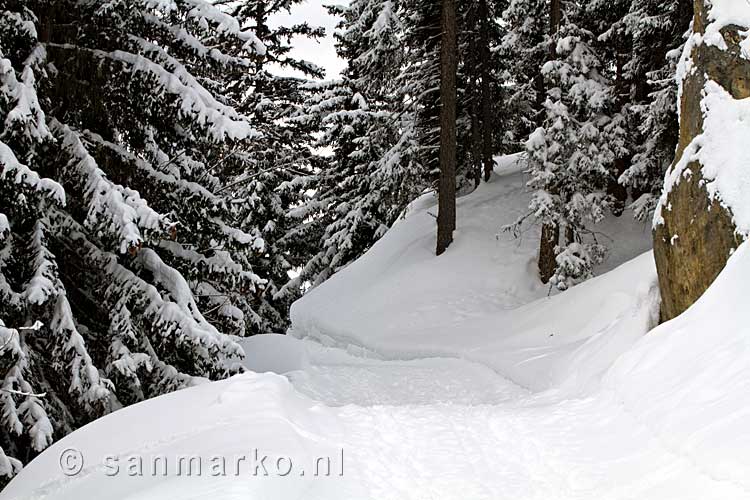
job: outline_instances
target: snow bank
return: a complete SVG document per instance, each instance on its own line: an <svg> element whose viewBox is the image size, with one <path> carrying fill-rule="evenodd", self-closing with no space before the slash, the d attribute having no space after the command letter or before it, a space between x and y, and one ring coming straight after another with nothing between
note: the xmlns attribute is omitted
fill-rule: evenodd
<svg viewBox="0 0 750 500"><path fill-rule="evenodd" d="M594 335L600 334L618 314L638 317L631 331L640 333L627 337L630 342L649 329L651 319L639 316L656 280L652 256L643 256L605 280L592 281L552 299L546 297L550 289L539 282L535 262L539 241L538 228L532 227L517 238L500 230L527 212L530 194L526 187L523 156L500 157L493 180L470 195L458 200L458 229L454 243L442 257L434 257L436 199L431 194L416 200L406 214L406 219L397 223L367 254L295 304L292 309L292 335L314 338L330 346L356 345L392 359L410 359L429 356L459 357L487 364L521 384L534 389L543 389L561 380L556 367ZM618 218L609 218L596 228L613 247L609 260L597 272L605 272L649 250L652 236L648 226L634 221L630 212Z"/></svg>
<svg viewBox="0 0 750 500"><path fill-rule="evenodd" d="M329 477L279 476L286 471L288 464L283 461L280 472L275 462L280 456L314 468L316 457L331 457L334 473L339 464L340 448L326 437L332 426L330 414L312 401L295 393L287 380L279 376L248 374L225 381L191 388L130 407L100 419L55 443L23 470L0 495L4 499L60 499L97 500L102 498L150 500L207 499L236 500L282 498L337 498L337 473ZM64 457L74 454L84 458L82 469L74 475L64 475L60 464L75 464ZM182 475L176 474L179 457L198 457L202 458L200 475L194 459L191 476L187 475L187 462L183 461ZM226 476L212 474L213 456L226 458ZM264 477L262 466L256 476L253 468L261 466L263 456L270 457L262 462L269 475ZM235 474L238 459L243 456L248 458L239 462L240 474ZM164 462L168 465L166 477L162 474Z"/></svg>
<svg viewBox="0 0 750 500"><path fill-rule="evenodd" d="M750 98L739 100L735 99L717 83L710 81L705 86L703 99L701 104L705 118L704 125L704 132L698 141L700 148L696 156L701 163L704 177L709 181L706 185L709 195L721 201L730 211L738 231L744 236L750 235L750 200L747 194L750 190L750 150L747 146L747 140L750 135ZM750 3L746 10L750 11Z"/></svg>
<svg viewBox="0 0 750 500"><path fill-rule="evenodd" d="M750 310L747 306L747 299L750 295L750 246L745 242L730 259L725 269L705 294L684 314L654 330L621 358L607 375L604 386L616 392L623 405L657 436L677 458L695 463L697 473L713 478L740 494L739 498L750 498L750 432L747 425L750 418Z"/></svg>

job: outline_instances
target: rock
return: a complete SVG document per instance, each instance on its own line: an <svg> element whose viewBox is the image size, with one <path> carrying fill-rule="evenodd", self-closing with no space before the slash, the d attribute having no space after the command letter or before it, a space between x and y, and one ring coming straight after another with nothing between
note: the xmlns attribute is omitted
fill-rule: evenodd
<svg viewBox="0 0 750 500"><path fill-rule="evenodd" d="M741 242L741 238L736 232L731 213L716 200L712 200L703 186L705 180L702 175L700 162L692 162L687 166L688 173L668 194L667 203L660 208L663 222L654 229L654 250L662 298L661 320L667 321L681 314L701 296L722 270L732 252ZM692 140L703 132L703 119L701 104L702 94L707 78L716 81L736 99L750 98L750 61L742 57L740 46L740 32L746 28L727 26L721 32L728 48L722 49L703 43L694 47L691 55L695 70L688 73L683 81L681 101L680 137L674 167ZM705 0L695 0L694 33L705 33L708 10Z"/></svg>

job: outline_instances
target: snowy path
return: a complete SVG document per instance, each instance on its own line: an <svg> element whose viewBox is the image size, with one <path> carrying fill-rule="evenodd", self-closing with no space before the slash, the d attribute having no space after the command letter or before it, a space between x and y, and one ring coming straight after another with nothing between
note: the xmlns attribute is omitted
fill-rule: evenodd
<svg viewBox="0 0 750 500"><path fill-rule="evenodd" d="M337 408L338 432L326 437L342 443L346 452L348 480L360 486L356 498L453 498L460 491L463 499L587 499L674 498L689 499L750 498L750 492L744 485L717 477L690 458L672 450L611 391L574 399L560 398L556 391L533 395L485 367L466 361L445 358L408 361L376 361L352 357L349 363L309 366L303 371L287 374L296 390L316 400ZM679 494L674 493L675 484L680 484Z"/></svg>
<svg viewBox="0 0 750 500"><path fill-rule="evenodd" d="M455 358L432 358L403 361L372 358L383 354L356 348L343 349L326 347L314 340L294 340L285 338L279 346L282 352L295 344L306 351L304 366L286 374L295 390L332 409L336 424L328 428L324 437L337 443L346 451L346 482L355 498L496 499L582 500L621 499L750 499L750 483L718 471L699 454L691 454L670 443L670 437L638 416L641 410L631 405L612 382L577 397L560 388L535 393L517 385L482 364Z"/></svg>

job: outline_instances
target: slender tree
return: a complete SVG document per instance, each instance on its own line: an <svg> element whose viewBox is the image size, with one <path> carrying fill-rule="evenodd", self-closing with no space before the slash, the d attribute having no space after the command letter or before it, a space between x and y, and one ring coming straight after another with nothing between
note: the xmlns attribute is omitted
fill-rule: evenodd
<svg viewBox="0 0 750 500"><path fill-rule="evenodd" d="M297 24L274 24L270 20L299 4L301 0L286 0L275 2L256 0L232 1L226 10L245 27L252 30L265 47L264 51L253 56L253 65L244 71L231 73L229 91L240 112L251 117L255 128L261 135L253 141L246 141L234 150L232 156L225 160L226 170L236 176L236 180L225 188L222 194L238 201L232 205L232 211L242 229L251 232L255 231L260 242L253 269L266 279L263 289L252 298L256 313L247 323L246 334L284 332L289 325L288 316L289 306L303 293L301 288L288 285L290 271L305 265L311 251L308 240L286 237L298 221L288 216L289 212L303 201L303 192L298 187L297 179L312 174L317 160L314 150L319 123L303 119L306 101L310 98L309 81L324 78L324 70L314 63L292 56L293 40L308 39L317 40L324 35L323 29L314 27L305 22ZM282 71L295 74L278 75Z"/></svg>
<svg viewBox="0 0 750 500"><path fill-rule="evenodd" d="M481 115L482 125L481 154L483 177L485 182L489 181L494 168L494 156L493 117L496 111L492 91L492 67L493 61L491 51L491 27L494 22L488 6L488 0L478 0L479 40L479 75L481 83L480 89Z"/></svg>
<svg viewBox="0 0 750 500"><path fill-rule="evenodd" d="M437 255L442 255L453 241L453 233L456 228L456 144L457 140L456 123L456 78L458 65L457 58L457 24L455 0L442 0L441 23L442 32L441 39L440 64L440 164L439 205L437 223Z"/></svg>
<svg viewBox="0 0 750 500"><path fill-rule="evenodd" d="M541 232L538 265L540 277L543 283L548 283L553 276L557 268L556 255L560 237L560 228L557 222L548 219L543 221ZM549 51L549 58L555 59L556 44L555 37L559 29L562 15L561 8L561 0L550 0L549 9L549 39L548 43ZM536 80L537 99L543 99L545 84L541 70Z"/></svg>

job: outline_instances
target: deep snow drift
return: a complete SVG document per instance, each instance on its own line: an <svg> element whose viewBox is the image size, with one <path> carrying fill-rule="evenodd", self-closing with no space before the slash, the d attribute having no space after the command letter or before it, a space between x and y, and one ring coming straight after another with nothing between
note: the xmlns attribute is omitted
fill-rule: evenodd
<svg viewBox="0 0 750 500"><path fill-rule="evenodd" d="M406 217L363 257L306 296L292 307L292 335L317 339L327 345L360 346L385 358L408 359L432 356L459 357L486 364L520 384L537 390L548 387L554 371L567 369L577 364L562 360L620 316L633 313L639 315L634 329L628 325L614 342L632 342L649 327L653 310L640 304L645 300L655 302L655 269L650 255L644 255L603 279L596 279L569 290L561 300L546 299L550 289L540 283L536 273L536 254L539 242L539 228L532 226L517 239L501 230L527 212L528 195L521 156L502 157L492 182L458 201L458 229L455 243L440 258L435 258L435 197L427 195L413 204ZM610 257L598 272L609 270L648 250L652 240L649 226L634 221L630 212L619 218L606 219L597 230L612 249ZM613 348L612 356L623 352L622 346Z"/></svg>
<svg viewBox="0 0 750 500"><path fill-rule="evenodd" d="M443 258L432 257L434 221L429 200L424 199L367 255L294 306L294 337L262 336L245 341L248 367L285 374L249 374L169 395L112 414L63 439L37 458L0 495L4 499L327 499L534 499L745 500L750 498L750 312L745 304L750 291L750 248L743 246L702 300L682 316L645 334L655 323L658 300L651 254L647 253L565 293L546 298L547 289L536 285L532 267L537 235L530 233L517 241L497 232L517 217L527 201L522 176L506 163L492 183L460 201L458 240ZM625 217L604 223L600 231L622 238L608 265L612 267L645 249L650 231ZM181 455L203 459L200 477L179 477L171 466ZM64 476L60 466L70 466L69 450L80 452L85 461L77 476ZM152 475L152 457L164 457L170 464L168 476ZM319 457L330 459L331 474L313 475ZM252 473L259 464L253 450L264 456L268 477ZM225 476L220 476L211 459L218 455L226 460ZM233 459L243 455L250 457L237 468ZM134 456L142 467L128 468Z"/></svg>

